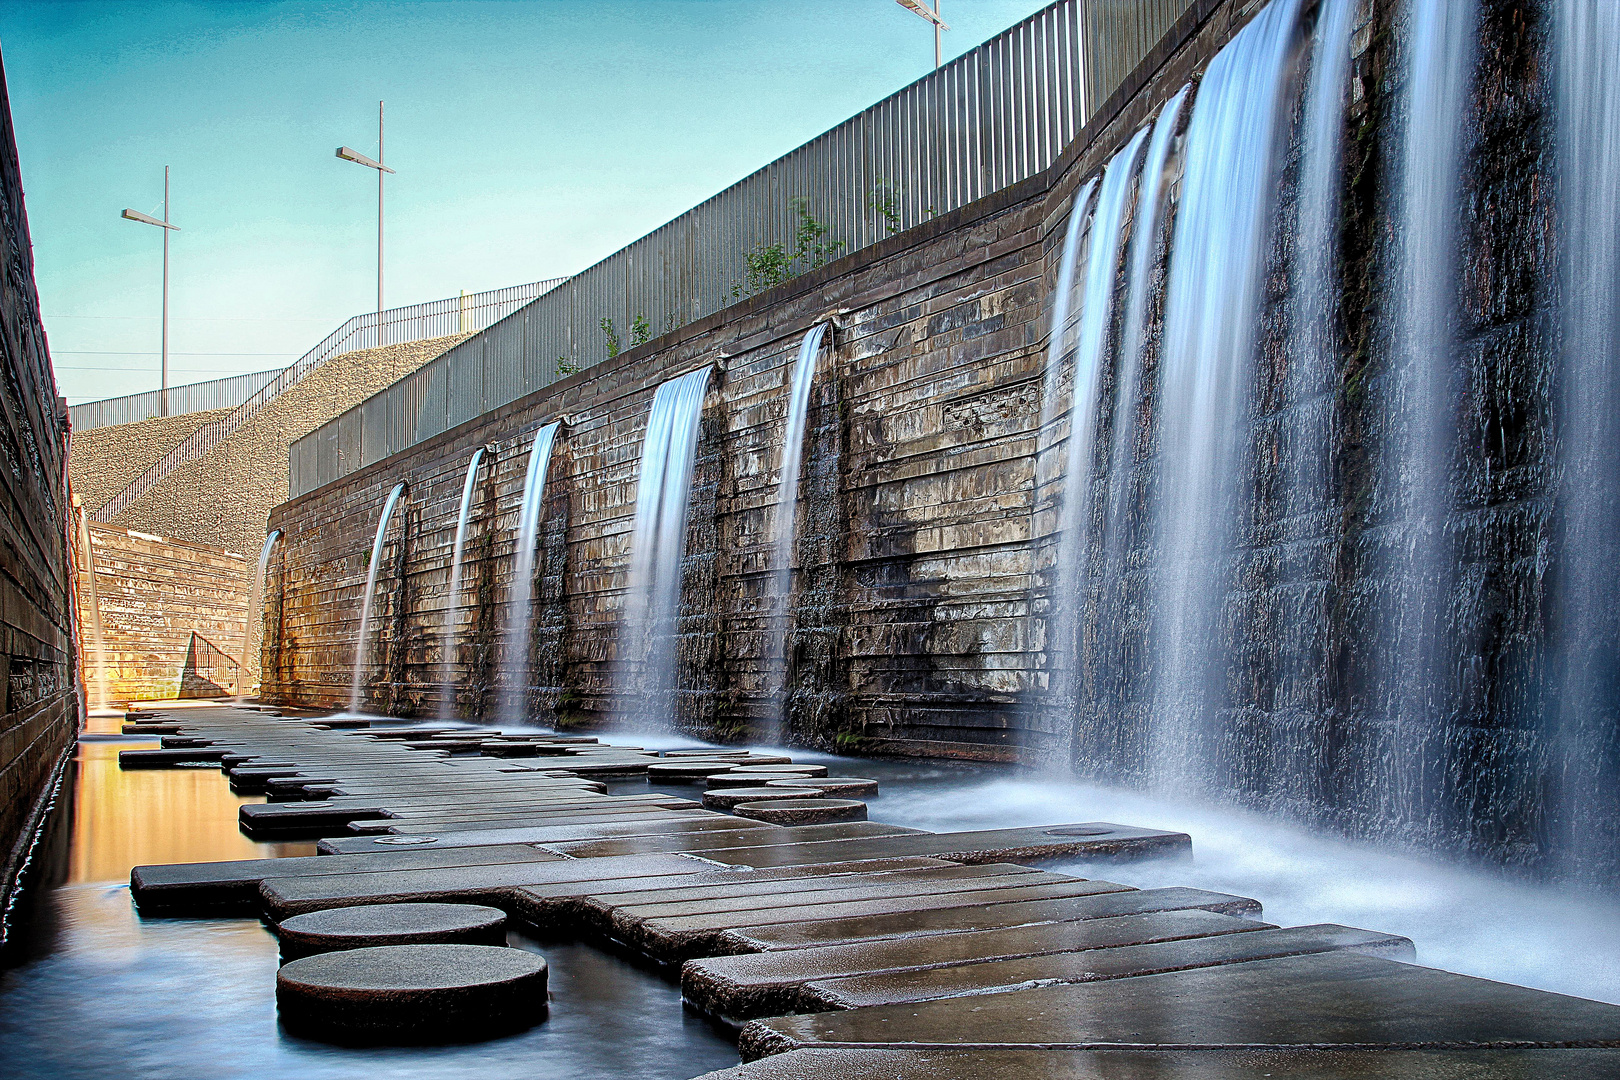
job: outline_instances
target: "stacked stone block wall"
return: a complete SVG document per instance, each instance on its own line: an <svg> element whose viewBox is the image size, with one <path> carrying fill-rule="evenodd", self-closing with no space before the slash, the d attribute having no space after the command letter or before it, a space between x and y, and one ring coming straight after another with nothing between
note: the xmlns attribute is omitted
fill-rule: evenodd
<svg viewBox="0 0 1620 1080"><path fill-rule="evenodd" d="M244 554L91 522L88 527L93 560L79 559L80 626L85 627L85 681L94 692L97 667L102 661L93 642L87 562L93 562L109 701L120 702L188 697L215 697L251 688L251 673L240 672L253 565Z"/></svg>

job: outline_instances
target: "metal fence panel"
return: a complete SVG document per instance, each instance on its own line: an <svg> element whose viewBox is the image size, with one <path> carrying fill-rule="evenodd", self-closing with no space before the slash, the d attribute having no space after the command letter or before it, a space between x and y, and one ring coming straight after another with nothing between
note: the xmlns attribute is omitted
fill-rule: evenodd
<svg viewBox="0 0 1620 1080"><path fill-rule="evenodd" d="M75 431L139 422L158 416L171 416L238 406L278 376L280 368L145 392L69 406L70 427Z"/></svg>
<svg viewBox="0 0 1620 1080"><path fill-rule="evenodd" d="M560 376L558 358L577 370L606 358L603 320L611 320L623 347L629 347L633 320L642 316L656 336L732 304L746 278L748 255L772 244L792 245L799 221L792 200L802 198L846 254L1040 173L1053 163L1089 118L1190 6L1194 0L1059 0L1017 25L789 153L606 258L436 360L422 378L443 381L447 406L442 415L423 409L409 426L418 442L545 387ZM338 479L344 473L304 473L291 453L292 493L296 496ZM882 195L892 195L897 220L891 223L877 206ZM360 407L352 412L387 424L380 412Z"/></svg>

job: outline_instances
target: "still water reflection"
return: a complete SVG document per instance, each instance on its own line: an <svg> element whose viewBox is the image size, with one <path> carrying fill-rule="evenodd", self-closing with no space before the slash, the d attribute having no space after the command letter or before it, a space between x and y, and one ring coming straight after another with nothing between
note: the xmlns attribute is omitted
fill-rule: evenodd
<svg viewBox="0 0 1620 1080"><path fill-rule="evenodd" d="M215 1078L610 1078L684 1078L737 1064L736 1050L702 1022L683 1014L677 988L648 971L585 945L568 942L537 943L513 934L511 944L540 951L550 964L551 1010L546 1022L521 1035L469 1046L397 1049L344 1049L282 1035L277 1024L274 1000L276 941L258 921L243 919L142 919L131 909L127 873L137 863L302 854L309 846L254 844L235 828L237 799L216 769L119 772L115 751L143 744L111 740L81 743L74 790L64 791L36 883L33 909L18 927L22 946L0 978L0 1074L10 1080L92 1077Z"/></svg>

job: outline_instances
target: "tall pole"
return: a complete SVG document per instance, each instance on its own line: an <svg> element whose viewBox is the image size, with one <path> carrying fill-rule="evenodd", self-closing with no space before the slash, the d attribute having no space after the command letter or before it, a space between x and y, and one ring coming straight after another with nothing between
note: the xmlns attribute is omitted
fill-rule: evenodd
<svg viewBox="0 0 1620 1080"><path fill-rule="evenodd" d="M933 24L934 36L935 66L936 70L940 67L942 62L941 39L940 7L942 0L934 0L933 6L935 17Z"/></svg>
<svg viewBox="0 0 1620 1080"><path fill-rule="evenodd" d="M160 416L169 416L167 391L169 384L169 364L168 360L169 332L169 234L170 230L169 189L169 168L166 164L163 211L163 261L162 284Z"/></svg>
<svg viewBox="0 0 1620 1080"><path fill-rule="evenodd" d="M377 331L381 335L382 319L382 179L383 174L381 168L377 171ZM384 160L382 156L382 102L377 102L377 164L381 165Z"/></svg>

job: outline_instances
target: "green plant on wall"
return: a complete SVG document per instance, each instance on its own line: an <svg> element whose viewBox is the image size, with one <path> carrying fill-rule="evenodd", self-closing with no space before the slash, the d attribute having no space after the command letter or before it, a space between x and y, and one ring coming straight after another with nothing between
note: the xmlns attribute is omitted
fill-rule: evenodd
<svg viewBox="0 0 1620 1080"><path fill-rule="evenodd" d="M604 336L607 356L610 360L618 355L622 350L621 342L612 318L602 318L599 325Z"/></svg>
<svg viewBox="0 0 1620 1080"><path fill-rule="evenodd" d="M556 369L559 378L565 378L573 375L583 370L583 366L572 363L566 356L558 356L556 364Z"/></svg>
<svg viewBox="0 0 1620 1080"><path fill-rule="evenodd" d="M759 245L744 255L745 268L743 280L733 284L730 295L737 297L759 293L782 283L803 272L821 267L834 258L845 245L843 241L827 239L831 228L810 213L808 198L798 197L789 201L789 207L798 219L791 251L783 242Z"/></svg>
<svg viewBox="0 0 1620 1080"><path fill-rule="evenodd" d="M892 234L901 230L901 221L899 211L899 188L880 177L867 196L867 206L877 217L888 233Z"/></svg>
<svg viewBox="0 0 1620 1080"><path fill-rule="evenodd" d="M639 314L634 317L631 327L631 348L647 343L651 338L650 324L643 315Z"/></svg>

